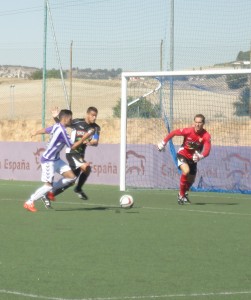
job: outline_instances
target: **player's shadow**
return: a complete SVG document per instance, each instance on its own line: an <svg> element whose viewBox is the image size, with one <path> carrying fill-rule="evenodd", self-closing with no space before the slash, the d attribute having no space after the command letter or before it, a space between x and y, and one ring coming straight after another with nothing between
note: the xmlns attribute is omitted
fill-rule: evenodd
<svg viewBox="0 0 251 300"><path fill-rule="evenodd" d="M207 203L203 202L198 202L196 203L194 202L191 204L196 205L224 205L222 206L226 205L229 206L233 205L237 205L240 203L235 203L231 202L231 203L215 202L205 202Z"/></svg>
<svg viewBox="0 0 251 300"><path fill-rule="evenodd" d="M100 206L96 207L76 207L72 208L74 207L68 208L58 208L54 210L56 211L98 211L113 210L117 208L113 207L107 207L103 206Z"/></svg>
<svg viewBox="0 0 251 300"><path fill-rule="evenodd" d="M71 211L109 211L107 210L114 211L116 213L122 213L120 212L127 213L139 213L138 211L134 211L130 209L126 209L119 207L112 207L99 206L95 207L79 207L61 208L57 208L53 210L56 211L60 212Z"/></svg>

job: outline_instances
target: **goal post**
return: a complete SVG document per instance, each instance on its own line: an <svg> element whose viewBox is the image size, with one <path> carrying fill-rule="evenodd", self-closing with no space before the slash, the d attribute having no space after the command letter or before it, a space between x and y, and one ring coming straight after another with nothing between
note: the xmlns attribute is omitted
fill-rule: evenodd
<svg viewBox="0 0 251 300"><path fill-rule="evenodd" d="M250 131L251 127L250 118L250 85L251 69L211 69L209 70L187 71L147 72L123 72L121 80L121 132L120 155L120 191L136 188L146 189L178 189L179 172L176 165L176 152L183 140L175 136L167 147L165 152L157 152L156 143L161 140L172 129L191 126L195 114L202 113L206 118L206 128L212 136L212 150L210 156L199 163L197 178L193 186L193 190L202 191L234 192L251 193L251 161L250 156L251 146Z"/></svg>
<svg viewBox="0 0 251 300"><path fill-rule="evenodd" d="M120 152L120 189L121 191L125 191L126 183L125 179L126 173L126 146L127 138L126 140L127 132L126 133L127 125L127 77L123 75L125 73L122 73L121 84L122 85L121 90L121 131Z"/></svg>

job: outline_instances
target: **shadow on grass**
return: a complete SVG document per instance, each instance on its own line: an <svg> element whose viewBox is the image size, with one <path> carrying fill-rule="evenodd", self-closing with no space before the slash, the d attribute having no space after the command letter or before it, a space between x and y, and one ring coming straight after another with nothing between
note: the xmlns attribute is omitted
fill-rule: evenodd
<svg viewBox="0 0 251 300"><path fill-rule="evenodd" d="M99 206L97 207L83 207L69 208L65 208L55 209L55 211L97 211L112 210L119 209L116 207L111 207Z"/></svg>
<svg viewBox="0 0 251 300"><path fill-rule="evenodd" d="M127 209L119 207L112 207L99 206L95 207L83 207L65 208L57 208L53 210L56 211L60 212L71 211L109 211L107 210L114 211L116 213L122 213L120 212L127 213L140 213L137 211L132 210L134 209Z"/></svg>
<svg viewBox="0 0 251 300"><path fill-rule="evenodd" d="M216 202L199 203L201 202L194 203L194 202L191 204L196 205L224 205L222 206L227 205L237 205L240 203L228 203Z"/></svg>

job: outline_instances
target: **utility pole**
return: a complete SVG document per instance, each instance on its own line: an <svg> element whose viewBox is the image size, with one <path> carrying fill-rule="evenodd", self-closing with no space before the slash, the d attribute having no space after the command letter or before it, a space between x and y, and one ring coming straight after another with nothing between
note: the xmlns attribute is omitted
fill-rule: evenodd
<svg viewBox="0 0 251 300"><path fill-rule="evenodd" d="M170 10L171 14L170 19L170 71L173 71L174 69L174 0L171 0L170 5Z"/></svg>
<svg viewBox="0 0 251 300"><path fill-rule="evenodd" d="M44 35L43 54L43 84L42 103L42 126L44 129L45 125L45 120L46 102L46 72L47 66L46 68L47 52L47 0L44 0ZM46 140L45 139L43 134L42 137L42 141Z"/></svg>
<svg viewBox="0 0 251 300"><path fill-rule="evenodd" d="M163 39L161 39L160 48L160 71L163 71Z"/></svg>
<svg viewBox="0 0 251 300"><path fill-rule="evenodd" d="M72 53L73 41L71 41L70 50L70 75L69 73L70 77L70 100L69 98L70 106L69 104L71 110L72 102Z"/></svg>
<svg viewBox="0 0 251 300"><path fill-rule="evenodd" d="M15 99L14 92L15 86L16 85L12 84L10 86L10 119L14 119L14 97Z"/></svg>

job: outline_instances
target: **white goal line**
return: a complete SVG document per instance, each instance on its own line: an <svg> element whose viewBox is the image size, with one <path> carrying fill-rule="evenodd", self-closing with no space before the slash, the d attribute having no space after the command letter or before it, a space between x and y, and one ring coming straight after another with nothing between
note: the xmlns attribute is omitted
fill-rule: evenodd
<svg viewBox="0 0 251 300"><path fill-rule="evenodd" d="M225 299L228 296L247 295L251 294L251 291L244 291L234 292L230 291L222 292L197 293L188 294L184 293L180 294L176 294L154 295L131 296L105 297L95 297L81 298L75 299L77 298L70 298L54 297L25 293L16 291L6 290L2 289L1 291L0 289L0 294L8 294L13 295L20 296L33 299L54 300L130 300L149 299L153 299L174 298L186 298L191 297L195 298L200 297L215 297L224 296Z"/></svg>

